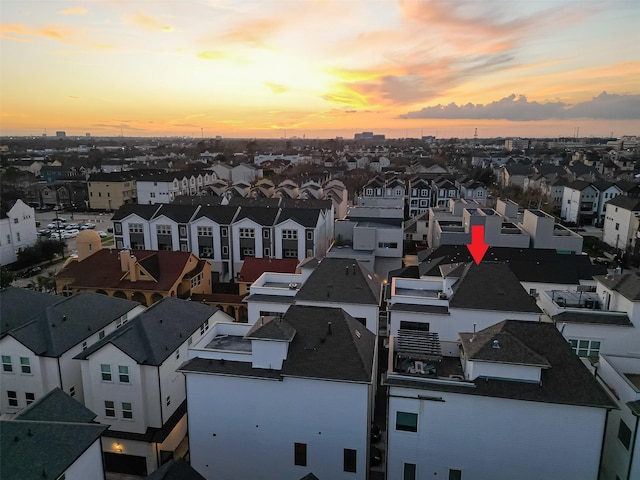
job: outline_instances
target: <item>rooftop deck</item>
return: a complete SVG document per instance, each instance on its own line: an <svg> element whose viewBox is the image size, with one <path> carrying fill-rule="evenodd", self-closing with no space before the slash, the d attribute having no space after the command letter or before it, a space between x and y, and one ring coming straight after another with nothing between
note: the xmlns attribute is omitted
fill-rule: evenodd
<svg viewBox="0 0 640 480"><path fill-rule="evenodd" d="M241 336L229 335L216 335L205 347L206 349L235 352L242 352L251 353L252 350L251 345L251 341Z"/></svg>

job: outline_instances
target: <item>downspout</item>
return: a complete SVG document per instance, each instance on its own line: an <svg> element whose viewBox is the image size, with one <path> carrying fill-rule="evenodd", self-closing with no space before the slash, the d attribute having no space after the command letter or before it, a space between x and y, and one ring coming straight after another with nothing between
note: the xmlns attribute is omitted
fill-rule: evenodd
<svg viewBox="0 0 640 480"><path fill-rule="evenodd" d="M62 381L61 369L60 362L60 357L59 355L56 359L59 377L59 381L60 387L64 392L64 387Z"/></svg>
<svg viewBox="0 0 640 480"><path fill-rule="evenodd" d="M605 440L608 422L609 416L611 409L607 408L605 416L605 420L602 435L601 449L600 451L599 466L598 470L599 472L598 477L599 477L602 466L605 444Z"/></svg>
<svg viewBox="0 0 640 480"><path fill-rule="evenodd" d="M640 415L636 415L636 422L635 429L632 440L630 444L630 457L627 475L626 478L631 480L631 474L633 462L634 454L633 455L634 449L634 445L637 441L638 433L638 429L640 425Z"/></svg>
<svg viewBox="0 0 640 480"><path fill-rule="evenodd" d="M163 405L163 400L161 388L160 373L160 366L157 366L157 371L158 387L160 404L161 424L162 425L164 425L163 410L162 403Z"/></svg>

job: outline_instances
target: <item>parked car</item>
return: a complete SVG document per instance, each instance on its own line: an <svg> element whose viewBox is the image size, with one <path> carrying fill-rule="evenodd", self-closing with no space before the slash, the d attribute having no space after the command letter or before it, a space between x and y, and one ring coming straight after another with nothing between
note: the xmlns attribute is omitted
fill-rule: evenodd
<svg viewBox="0 0 640 480"><path fill-rule="evenodd" d="M37 274L41 272L42 268L38 266L37 266L26 269L21 275L22 278L27 278Z"/></svg>
<svg viewBox="0 0 640 480"><path fill-rule="evenodd" d="M85 223L80 226L80 230L93 229L95 229L96 225L91 223Z"/></svg>
<svg viewBox="0 0 640 480"><path fill-rule="evenodd" d="M381 449L372 445L371 447L370 445L370 465L373 466L381 465L383 454Z"/></svg>
<svg viewBox="0 0 640 480"><path fill-rule="evenodd" d="M67 229L69 230L64 230L62 233L62 238L64 238L64 239L77 237L80 231L77 229Z"/></svg>
<svg viewBox="0 0 640 480"><path fill-rule="evenodd" d="M80 225L78 224L73 223L71 224L67 224L65 228L67 230L77 229L78 230L80 229Z"/></svg>
<svg viewBox="0 0 640 480"><path fill-rule="evenodd" d="M60 240L61 238L61 234L57 232L52 232L49 237L52 240Z"/></svg>
<svg viewBox="0 0 640 480"><path fill-rule="evenodd" d="M107 232L103 231L98 231L98 233L101 238L105 238L109 236Z"/></svg>
<svg viewBox="0 0 640 480"><path fill-rule="evenodd" d="M67 225L66 223L61 221L60 222L56 222L55 220L53 221L47 225L47 228L52 229L64 229Z"/></svg>
<svg viewBox="0 0 640 480"><path fill-rule="evenodd" d="M52 233L50 229L42 229L38 230L38 235L44 237L49 237L51 234Z"/></svg>

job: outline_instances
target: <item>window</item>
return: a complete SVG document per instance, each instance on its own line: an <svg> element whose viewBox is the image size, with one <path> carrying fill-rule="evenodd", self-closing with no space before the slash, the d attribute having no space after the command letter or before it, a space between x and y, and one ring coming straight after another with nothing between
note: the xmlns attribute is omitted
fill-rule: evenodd
<svg viewBox="0 0 640 480"><path fill-rule="evenodd" d="M265 247L264 250L263 257L267 258L271 256L271 252L269 247Z"/></svg>
<svg viewBox="0 0 640 480"><path fill-rule="evenodd" d="M211 247L201 247L200 250L200 256L203 257L212 257L213 255L213 248Z"/></svg>
<svg viewBox="0 0 640 480"><path fill-rule="evenodd" d="M408 463L404 463L403 470L403 480L415 480L416 478L416 464Z"/></svg>
<svg viewBox="0 0 640 480"><path fill-rule="evenodd" d="M313 234L314 232L312 230L308 230L306 233L306 240L308 241L312 241L313 239Z"/></svg>
<svg viewBox="0 0 640 480"><path fill-rule="evenodd" d="M569 341L571 345L572 350L580 357L596 357L599 355L599 351L601 342L593 340L571 339Z"/></svg>
<svg viewBox="0 0 640 480"><path fill-rule="evenodd" d="M177 361L180 357L180 351L178 348L175 353L175 358Z"/></svg>
<svg viewBox="0 0 640 480"><path fill-rule="evenodd" d="M167 408L171 403L171 399L170 396L167 396L166 399L166 404Z"/></svg>
<svg viewBox="0 0 640 480"><path fill-rule="evenodd" d="M101 371L102 381L111 382L112 380L111 365L105 364L101 364Z"/></svg>
<svg viewBox="0 0 640 480"><path fill-rule="evenodd" d="M228 235L228 228L226 227L221 227L221 236L223 237L227 237Z"/></svg>
<svg viewBox="0 0 640 480"><path fill-rule="evenodd" d="M625 448L625 449L629 450L630 446L632 432L622 419L620 419L618 434L618 438Z"/></svg>
<svg viewBox="0 0 640 480"><path fill-rule="evenodd" d="M297 250L295 249L285 249L283 252L283 257L286 258L297 258L298 254Z"/></svg>
<svg viewBox="0 0 640 480"><path fill-rule="evenodd" d="M76 396L75 395L75 386L71 386L69 390L69 395L72 397Z"/></svg>
<svg viewBox="0 0 640 480"><path fill-rule="evenodd" d="M2 355L2 360L3 372L13 372L12 361L10 356Z"/></svg>
<svg viewBox="0 0 640 480"><path fill-rule="evenodd" d="M122 383L130 383L129 370L128 366L120 366L118 367L119 375L119 381Z"/></svg>
<svg viewBox="0 0 640 480"><path fill-rule="evenodd" d="M198 227L197 228L197 235L200 236L209 236L209 237L213 236L213 228L211 227L203 226L205 227L200 226Z"/></svg>
<svg viewBox="0 0 640 480"><path fill-rule="evenodd" d="M127 419L133 419L132 404L127 402L122 402L122 418Z"/></svg>
<svg viewBox="0 0 640 480"><path fill-rule="evenodd" d="M295 230L291 230L285 229L282 232L282 238L285 240L297 240L297 233L299 233Z"/></svg>
<svg viewBox="0 0 640 480"><path fill-rule="evenodd" d="M429 196L429 191L426 189L421 189L420 196L425 197Z"/></svg>
<svg viewBox="0 0 640 480"><path fill-rule="evenodd" d="M171 226L169 225L157 225L156 228L157 234L160 235L171 235Z"/></svg>
<svg viewBox="0 0 640 480"><path fill-rule="evenodd" d="M412 413L402 412L398 411L396 414L396 430L412 432L417 432L418 414Z"/></svg>
<svg viewBox="0 0 640 480"><path fill-rule="evenodd" d="M16 237L18 242L19 241L21 240L20 233L21 232L16 232Z"/></svg>
<svg viewBox="0 0 640 480"><path fill-rule="evenodd" d="M82 350L83 350L87 349L87 345L88 346L86 341L85 340L82 344Z"/></svg>
<svg viewBox="0 0 640 480"><path fill-rule="evenodd" d="M13 219L15 224L19 223L19 219L17 218L15 218Z"/></svg>
<svg viewBox="0 0 640 480"><path fill-rule="evenodd" d="M462 470L454 469L449 469L449 474L448 479L451 480L462 480Z"/></svg>
<svg viewBox="0 0 640 480"><path fill-rule="evenodd" d="M16 391L7 391L8 402L9 406L13 407L17 407L18 406L17 393Z"/></svg>
<svg viewBox="0 0 640 480"><path fill-rule="evenodd" d="M619 230L619 225L621 224L617 223L616 222L615 229L615 230Z"/></svg>
<svg viewBox="0 0 640 480"><path fill-rule="evenodd" d="M373 194L373 189L371 188L367 188L366 191L365 195L368 196L372 196Z"/></svg>
<svg viewBox="0 0 640 480"><path fill-rule="evenodd" d="M254 238L255 236L255 232L253 228L240 228L239 231L239 238Z"/></svg>
<svg viewBox="0 0 640 480"><path fill-rule="evenodd" d="M122 232L122 228L120 223L114 223L115 233L120 234ZM142 226L142 224L138 224L141 226ZM139 233L140 233L143 231L141 230Z"/></svg>
<svg viewBox="0 0 640 480"><path fill-rule="evenodd" d="M116 416L115 407L115 403L112 401L106 401L104 402L105 406L105 416L115 418Z"/></svg>
<svg viewBox="0 0 640 480"><path fill-rule="evenodd" d="M224 255L228 255L228 246L223 246L222 249L222 254Z"/></svg>
<svg viewBox="0 0 640 480"><path fill-rule="evenodd" d="M353 449L344 449L344 471L349 472L356 473L357 469L357 450Z"/></svg>
<svg viewBox="0 0 640 480"><path fill-rule="evenodd" d="M130 224L129 225L129 232L132 233L143 233L143 224L139 223L132 223Z"/></svg>
<svg viewBox="0 0 640 480"><path fill-rule="evenodd" d="M26 405L28 405L34 402L35 400L35 394L31 392L25 392L25 395Z"/></svg>
<svg viewBox="0 0 640 480"><path fill-rule="evenodd" d="M185 226L180 226L180 236L182 237L186 237L186 233L187 231Z"/></svg>
<svg viewBox="0 0 640 480"><path fill-rule="evenodd" d="M263 238L267 239L270 238L270 233L268 229L264 229L263 232Z"/></svg>
<svg viewBox="0 0 640 480"><path fill-rule="evenodd" d="M384 249L393 248L398 248L398 243L396 242L379 242L378 244L378 248L386 248Z"/></svg>
<svg viewBox="0 0 640 480"><path fill-rule="evenodd" d="M31 369L30 362L29 358L25 357L20 357L21 370L23 374L32 374Z"/></svg>
<svg viewBox="0 0 640 480"><path fill-rule="evenodd" d="M255 256L255 249L253 248L243 248L242 251L242 256L243 258L247 256Z"/></svg>
<svg viewBox="0 0 640 480"><path fill-rule="evenodd" d="M294 465L301 466L307 466L307 445L304 443L294 443Z"/></svg>

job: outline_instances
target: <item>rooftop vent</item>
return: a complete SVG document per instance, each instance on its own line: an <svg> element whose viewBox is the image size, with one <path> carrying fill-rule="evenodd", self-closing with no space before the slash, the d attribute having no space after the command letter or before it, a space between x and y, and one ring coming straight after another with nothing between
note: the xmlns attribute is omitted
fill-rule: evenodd
<svg viewBox="0 0 640 480"><path fill-rule="evenodd" d="M497 349L501 348L499 341L496 338L494 341L493 339L492 347L493 349Z"/></svg>
<svg viewBox="0 0 640 480"><path fill-rule="evenodd" d="M327 333L328 335L332 335L332 322L328 322L327 325Z"/></svg>

